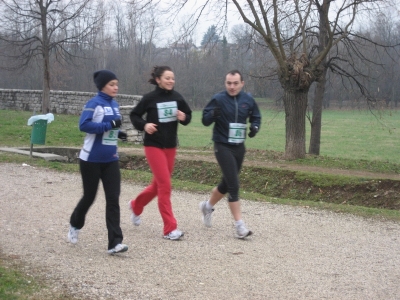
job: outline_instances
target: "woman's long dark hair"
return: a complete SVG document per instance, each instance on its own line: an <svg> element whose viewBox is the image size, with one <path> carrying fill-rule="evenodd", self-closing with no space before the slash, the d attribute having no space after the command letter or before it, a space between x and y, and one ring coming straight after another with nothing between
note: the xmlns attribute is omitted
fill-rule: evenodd
<svg viewBox="0 0 400 300"><path fill-rule="evenodd" d="M167 71L171 71L172 73L172 69L168 66L154 66L151 74L152 78L149 79L148 82L154 85L158 85L156 78L160 78L166 70Z"/></svg>

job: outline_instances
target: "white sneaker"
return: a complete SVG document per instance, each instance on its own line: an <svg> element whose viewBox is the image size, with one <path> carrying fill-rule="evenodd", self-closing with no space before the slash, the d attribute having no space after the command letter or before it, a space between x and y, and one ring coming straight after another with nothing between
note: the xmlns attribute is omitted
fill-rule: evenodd
<svg viewBox="0 0 400 300"><path fill-rule="evenodd" d="M253 234L252 231L248 230L245 226L246 225L243 224L236 226L236 232L235 237L239 239L242 239L247 237Z"/></svg>
<svg viewBox="0 0 400 300"><path fill-rule="evenodd" d="M130 217L131 222L136 226L139 226L141 223L141 218L139 214L139 216L134 214L131 204L131 202L130 200L128 204L130 211L131 209L132 213Z"/></svg>
<svg viewBox="0 0 400 300"><path fill-rule="evenodd" d="M140 216L138 216L133 213L132 213L130 217L131 222L136 226L139 226L141 224L141 220Z"/></svg>
<svg viewBox="0 0 400 300"><path fill-rule="evenodd" d="M78 238L79 232L80 230L70 225L70 227L67 237L69 242L75 244L78 242Z"/></svg>
<svg viewBox="0 0 400 300"><path fill-rule="evenodd" d="M174 230L167 235L164 235L164 238L166 239L175 240L179 240L183 235L184 237L184 233L181 231L177 229Z"/></svg>
<svg viewBox="0 0 400 300"><path fill-rule="evenodd" d="M124 244L117 244L114 248L107 250L108 254L112 255L118 253L126 252L128 250L128 246Z"/></svg>
<svg viewBox="0 0 400 300"><path fill-rule="evenodd" d="M203 222L206 227L211 227L212 225L212 211L213 213L214 209L207 209L206 203L207 205L207 201L202 201L201 203L200 201L199 207L203 215L202 218Z"/></svg>

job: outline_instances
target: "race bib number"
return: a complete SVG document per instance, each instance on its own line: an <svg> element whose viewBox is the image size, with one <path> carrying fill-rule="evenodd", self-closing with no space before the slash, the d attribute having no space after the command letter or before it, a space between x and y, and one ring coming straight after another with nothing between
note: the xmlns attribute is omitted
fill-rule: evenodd
<svg viewBox="0 0 400 300"><path fill-rule="evenodd" d="M175 121L177 120L177 103L176 101L173 101L169 102L157 103L158 116L160 124L161 123L165 123Z"/></svg>
<svg viewBox="0 0 400 300"><path fill-rule="evenodd" d="M118 129L114 129L103 133L102 142L103 145L110 145L115 146L117 145L118 135Z"/></svg>
<svg viewBox="0 0 400 300"><path fill-rule="evenodd" d="M233 143L243 143L245 139L246 129L246 124L238 123L229 123L229 133L228 142Z"/></svg>

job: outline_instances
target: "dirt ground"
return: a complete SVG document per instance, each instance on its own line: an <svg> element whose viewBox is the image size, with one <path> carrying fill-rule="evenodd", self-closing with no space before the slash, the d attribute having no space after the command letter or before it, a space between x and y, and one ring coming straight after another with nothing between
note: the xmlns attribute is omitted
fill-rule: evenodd
<svg viewBox="0 0 400 300"><path fill-rule="evenodd" d="M95 203L90 209L76 245L69 244L66 239L69 225L69 216L82 194L81 179L79 175L25 165L2 163L0 167L0 178L2 185L0 192L0 252L11 261L17 261L27 276L41 276L48 286L37 299L55 299L50 295L65 294L81 300L202 299L253 299L257 300L318 299L358 300L373 299L400 299L400 238L400 223L367 219L360 217L304 207L294 207L263 202L241 200L244 221L255 234L246 240L235 240L233 222L226 201L221 201L215 208L212 228L206 228L202 223L198 203L206 198L204 194L173 191L172 201L179 228L186 233L182 241L174 242L162 238L162 223L156 201L151 202L142 214L142 224L134 227L129 220L130 212L126 204L142 190L143 186L122 181L120 202L121 206L121 225L124 235L124 241L129 247L128 252L113 256L107 255L107 232L105 224L105 204L104 193L100 190Z"/></svg>

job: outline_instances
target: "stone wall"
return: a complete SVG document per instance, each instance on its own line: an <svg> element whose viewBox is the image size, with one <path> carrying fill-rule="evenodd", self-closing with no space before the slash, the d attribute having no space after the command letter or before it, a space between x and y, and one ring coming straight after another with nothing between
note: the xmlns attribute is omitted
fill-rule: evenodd
<svg viewBox="0 0 400 300"><path fill-rule="evenodd" d="M41 113L42 94L42 90L20 90L0 89L0 109L22 110L36 112L36 114ZM97 93L86 92L64 91L50 91L50 112L54 114L69 114L78 115L80 114L85 103ZM136 95L117 95L116 99L120 106L135 106L140 100L142 96Z"/></svg>
<svg viewBox="0 0 400 300"><path fill-rule="evenodd" d="M133 142L137 144L139 144L143 142L143 132L136 130L131 123L129 115L131 110L135 107L133 106L120 106L120 112L122 116L123 117L122 122L121 130L127 133L129 142Z"/></svg>
<svg viewBox="0 0 400 300"><path fill-rule="evenodd" d="M42 90L20 90L0 89L0 109L32 111L32 114L41 114L42 94ZM67 114L78 115L80 114L85 103L97 93L66 91L50 91L50 112L54 114ZM123 123L121 129L127 132L129 141L136 143L142 143L142 132L138 132L133 126L130 121L129 114L130 112L140 100L142 96L136 95L124 95L120 94L115 97L120 106L121 115L123 116Z"/></svg>

